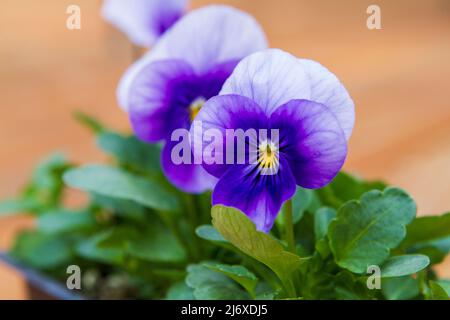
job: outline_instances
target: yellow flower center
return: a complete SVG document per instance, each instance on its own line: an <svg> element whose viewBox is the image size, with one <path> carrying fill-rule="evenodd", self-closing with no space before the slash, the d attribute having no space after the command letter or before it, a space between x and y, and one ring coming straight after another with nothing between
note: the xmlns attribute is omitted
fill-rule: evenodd
<svg viewBox="0 0 450 320"><path fill-rule="evenodd" d="M201 97L199 97L196 99L191 103L189 107L190 115L190 119L191 123L195 118L205 103L206 102L205 98Z"/></svg>
<svg viewBox="0 0 450 320"><path fill-rule="evenodd" d="M270 141L264 141L259 144L258 151L258 160L259 168L262 169L273 169L277 167L279 162L278 155L278 149L276 145L272 142Z"/></svg>

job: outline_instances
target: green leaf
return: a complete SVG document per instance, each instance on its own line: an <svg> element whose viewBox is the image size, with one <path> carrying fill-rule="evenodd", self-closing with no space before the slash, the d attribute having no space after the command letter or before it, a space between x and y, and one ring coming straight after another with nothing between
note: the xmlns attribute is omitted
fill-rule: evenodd
<svg viewBox="0 0 450 320"><path fill-rule="evenodd" d="M44 269L46 270L69 265L72 258L72 255L69 244L62 238L37 232L38 231L27 231L20 234L16 240L12 253L18 259L38 269Z"/></svg>
<svg viewBox="0 0 450 320"><path fill-rule="evenodd" d="M406 277L390 278L383 278L381 284L382 293L386 299L391 300L407 300L415 298L419 295L419 284L417 280L411 277L407 276Z"/></svg>
<svg viewBox="0 0 450 320"><path fill-rule="evenodd" d="M416 205L406 192L396 188L389 188L382 192L375 190L365 193L359 201L351 201L347 203L338 210L337 219L333 220L329 226L328 235L330 242L330 246L337 264L341 267L356 273L365 273L369 265L381 265L388 257L391 249L397 247L406 235L406 225L412 221L416 212Z"/></svg>
<svg viewBox="0 0 450 320"><path fill-rule="evenodd" d="M333 208L323 207L316 211L316 212L314 216L314 229L316 241L326 237L328 230L329 225L332 219L336 218L336 212Z"/></svg>
<svg viewBox="0 0 450 320"><path fill-rule="evenodd" d="M39 216L37 222L38 229L43 232L48 233L58 233L73 232L90 229L96 226L96 221L94 217L91 212L84 211L84 212L73 211L62 209L48 212Z"/></svg>
<svg viewBox="0 0 450 320"><path fill-rule="evenodd" d="M217 272L213 271L202 265L191 265L187 267L188 275L186 278L186 284L194 290L194 297L199 300L236 300L249 299L248 294L243 290L232 280L226 276Z"/></svg>
<svg viewBox="0 0 450 320"><path fill-rule="evenodd" d="M127 250L128 254L134 257L151 262L166 263L179 263L185 261L187 257L187 255L184 248L167 228L160 224L154 222L147 225L145 229L139 233L138 237L130 242Z"/></svg>
<svg viewBox="0 0 450 320"><path fill-rule="evenodd" d="M184 282L178 282L172 285L169 289L166 295L166 300L194 300L193 289L191 288L183 281Z"/></svg>
<svg viewBox="0 0 450 320"><path fill-rule="evenodd" d="M92 201L96 204L111 211L114 215L128 219L140 222L144 221L147 214L147 208L133 201L114 198L92 193Z"/></svg>
<svg viewBox="0 0 450 320"><path fill-rule="evenodd" d="M406 255L396 256L392 257L385 261L381 268L381 278L395 277L399 277L413 274L418 272L429 266L430 260L427 256L419 254L412 254Z"/></svg>
<svg viewBox="0 0 450 320"><path fill-rule="evenodd" d="M64 174L64 180L69 186L89 192L111 197L126 200L130 200L157 210L174 211L178 210L180 207L177 197L165 190L160 186L149 180L117 168L100 165L88 165L80 168L70 170Z"/></svg>
<svg viewBox="0 0 450 320"><path fill-rule="evenodd" d="M305 212L309 207L312 201L313 195L313 190L301 188L302 187L297 187L296 192L292 199L292 204L293 222L294 224L298 223L303 216ZM282 207L282 212L278 215L277 219L277 223L279 223L282 227L284 224L284 207Z"/></svg>
<svg viewBox="0 0 450 320"><path fill-rule="evenodd" d="M417 244L426 243L443 238L450 236L450 212L440 216L431 216L419 217L414 220L407 228L407 235L405 239L402 244L402 247L409 247Z"/></svg>
<svg viewBox="0 0 450 320"><path fill-rule="evenodd" d="M429 284L429 288L430 290L428 296L426 297L428 301L429 300L449 300L449 296L445 289L437 282L435 281L430 281Z"/></svg>
<svg viewBox="0 0 450 320"><path fill-rule="evenodd" d="M436 281L446 292L449 297L450 297L450 280L440 280Z"/></svg>
<svg viewBox="0 0 450 320"><path fill-rule="evenodd" d="M0 202L0 217L6 216L14 214L21 214L28 213L28 212L36 210L37 207L39 207L39 203L34 199L25 198L23 199L13 199L7 200Z"/></svg>
<svg viewBox="0 0 450 320"><path fill-rule="evenodd" d="M195 232L200 238L214 242L227 242L227 241L213 226L209 225L203 225L198 227L197 227Z"/></svg>
<svg viewBox="0 0 450 320"><path fill-rule="evenodd" d="M104 132L105 128L100 122L93 117L85 113L80 111L76 111L74 114L75 119L80 123L89 128L92 132L97 133Z"/></svg>
<svg viewBox="0 0 450 320"><path fill-rule="evenodd" d="M203 265L210 269L221 273L227 276L238 283L247 290L248 293L253 297L255 297L255 290L258 280L256 276L246 268L240 265L230 265L215 263L208 262Z"/></svg>
<svg viewBox="0 0 450 320"><path fill-rule="evenodd" d="M154 176L162 176L160 161L160 157L161 149L159 145L145 143L132 136L124 136L111 132L103 132L98 136L97 141L98 144L101 149L117 158L119 162L129 168L139 172L144 172L152 174Z"/></svg>
<svg viewBox="0 0 450 320"><path fill-rule="evenodd" d="M336 204L338 208L342 204L346 202L351 200L358 199L365 193L369 191L374 189L379 190L383 190L386 186L383 182L377 181L365 181L357 177L341 171L333 180L329 185L322 189L318 190L320 195L329 205ZM324 190L326 192L321 192Z"/></svg>
<svg viewBox="0 0 450 320"><path fill-rule="evenodd" d="M83 258L97 262L115 265L121 265L124 263L125 255L125 249L117 246L100 246L100 243L109 237L111 233L111 230L105 230L105 231L98 233L91 237L84 240L77 244L75 248L76 253Z"/></svg>
<svg viewBox="0 0 450 320"><path fill-rule="evenodd" d="M291 276L294 271L298 269L303 260L298 256L289 252L285 251L279 242L267 234L257 231L255 226L251 220L244 214L238 210L233 208L229 208L222 206L214 206L212 210L213 225L223 236L226 239L236 247L249 256L261 262L273 270L280 279L286 288L290 287Z"/></svg>

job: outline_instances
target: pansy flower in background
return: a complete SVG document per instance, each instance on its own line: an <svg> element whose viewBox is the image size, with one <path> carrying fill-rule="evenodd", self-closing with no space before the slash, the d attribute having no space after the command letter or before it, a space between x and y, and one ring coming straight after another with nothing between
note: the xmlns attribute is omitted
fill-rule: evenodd
<svg viewBox="0 0 450 320"><path fill-rule="evenodd" d="M294 195L297 185L306 188L321 188L330 182L343 166L347 153L347 142L354 126L354 104L345 88L331 72L316 62L297 58L285 52L275 49L269 49L254 54L241 61L224 85L220 95L209 100L200 111L190 131L194 141L198 140L197 121L203 127L201 133L213 128L223 139L223 150L227 150L227 130L266 129L268 134L266 139L252 138L246 140L246 144L256 144L255 149L257 154L255 163L248 160L243 163L221 161L217 164L204 158L204 168L219 180L213 191L213 204L222 204L240 209L253 221L259 230L269 232L283 203ZM272 135L270 129L279 130L276 139ZM263 169L272 169L273 173L263 174ZM209 142L202 139L205 148ZM195 149L196 156L200 149Z"/></svg>
<svg viewBox="0 0 450 320"><path fill-rule="evenodd" d="M186 11L189 3L189 0L104 0L102 11L103 18L115 26L127 35L131 42L137 46L148 47L152 46L160 36L166 32L175 22L181 18Z"/></svg>
<svg viewBox="0 0 450 320"><path fill-rule="evenodd" d="M165 143L162 153L162 164L164 172L172 183L185 192L200 193L212 188L217 180L206 172L201 165L192 163L175 164L171 158L171 151L178 141L172 141L171 136L175 129L188 129L205 101L219 93L224 83L240 60L257 51L267 48L267 41L259 24L249 15L232 7L214 5L192 11L181 19L168 31L160 39L152 50L130 67L119 84L118 93L119 104L128 113L134 131L137 137L146 142L152 143L161 141Z"/></svg>

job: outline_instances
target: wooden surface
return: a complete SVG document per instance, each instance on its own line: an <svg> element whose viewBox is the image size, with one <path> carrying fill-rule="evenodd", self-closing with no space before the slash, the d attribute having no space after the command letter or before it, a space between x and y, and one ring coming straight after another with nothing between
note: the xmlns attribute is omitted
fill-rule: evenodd
<svg viewBox="0 0 450 320"><path fill-rule="evenodd" d="M347 87L356 103L357 119L345 168L366 178L380 178L408 190L417 201L420 215L442 213L450 209L450 0L376 0L382 11L382 30L369 31L366 26L366 8L374 1L358 0L321 0L317 1L289 0L232 0L223 2L239 7L253 14L265 28L272 47L279 47L298 56L317 60L337 74ZM80 163L105 160L97 150L89 134L72 120L71 112L77 108L94 114L113 127L124 130L129 130L126 114L119 110L115 101L115 90L118 79L131 60L132 51L125 37L102 21L99 16L100 0L3 0L0 15L0 199L14 196L27 179L35 163L45 155L55 150L66 151L70 158ZM23 282L19 276L0 264L0 298L26 299ZM26 218L12 217L0 220L0 248L8 248L15 232L24 227L31 227L33 222ZM79 4L82 14L82 31L70 31L65 28L66 8L70 4ZM441 274L450 277L450 259L438 268ZM201 6L212 1L194 1L194 6Z"/></svg>

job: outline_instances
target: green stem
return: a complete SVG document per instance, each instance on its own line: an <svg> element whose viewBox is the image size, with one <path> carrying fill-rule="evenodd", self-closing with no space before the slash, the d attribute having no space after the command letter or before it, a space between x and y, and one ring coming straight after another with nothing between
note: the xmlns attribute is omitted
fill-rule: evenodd
<svg viewBox="0 0 450 320"><path fill-rule="evenodd" d="M297 254L296 249L294 234L293 223L292 204L292 200L288 200L285 204L284 213L285 211L285 239L287 243L288 247L288 250L292 253Z"/></svg>

